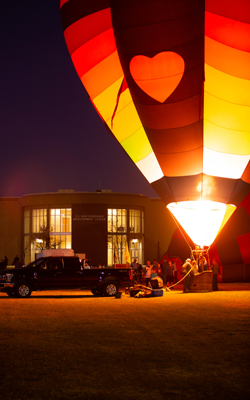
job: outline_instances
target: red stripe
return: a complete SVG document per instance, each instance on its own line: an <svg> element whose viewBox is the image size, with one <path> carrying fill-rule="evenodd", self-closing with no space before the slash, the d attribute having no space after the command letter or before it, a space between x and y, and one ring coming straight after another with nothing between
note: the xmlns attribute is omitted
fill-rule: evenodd
<svg viewBox="0 0 250 400"><path fill-rule="evenodd" d="M102 61L108 56L112 54L116 50L116 46L113 31L113 29L109 29L86 43L77 50L72 54L72 60L78 74L80 78L87 72L91 69L96 65Z"/></svg>

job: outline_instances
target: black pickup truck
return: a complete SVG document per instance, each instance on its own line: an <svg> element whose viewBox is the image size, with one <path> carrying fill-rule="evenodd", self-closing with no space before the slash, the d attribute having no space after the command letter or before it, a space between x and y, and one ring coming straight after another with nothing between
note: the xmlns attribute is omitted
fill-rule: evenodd
<svg viewBox="0 0 250 400"><path fill-rule="evenodd" d="M40 290L72 289L87 288L96 296L114 296L118 291L120 287L130 286L132 283L132 269L128 268L116 269L112 268L90 269L84 269L78 257L68 257L48 257L40 258L22 268L16 268L0 271L0 291L4 292L13 297L29 297L33 291Z"/></svg>

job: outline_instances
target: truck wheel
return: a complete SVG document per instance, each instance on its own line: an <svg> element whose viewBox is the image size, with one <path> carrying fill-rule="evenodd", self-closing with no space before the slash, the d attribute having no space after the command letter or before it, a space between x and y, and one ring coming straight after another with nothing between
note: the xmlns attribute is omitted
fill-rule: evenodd
<svg viewBox="0 0 250 400"><path fill-rule="evenodd" d="M32 291L30 285L26 283L19 283L21 284L17 284L15 288L14 286L14 294L18 297L22 298L26 298L30 296Z"/></svg>
<svg viewBox="0 0 250 400"><path fill-rule="evenodd" d="M116 283L109 282L111 283L106 283L103 288L103 292L104 296L115 296L115 295L118 291L118 287Z"/></svg>
<svg viewBox="0 0 250 400"><path fill-rule="evenodd" d="M100 292L95 289L91 289L92 294L96 296L102 296L103 295L102 292Z"/></svg>

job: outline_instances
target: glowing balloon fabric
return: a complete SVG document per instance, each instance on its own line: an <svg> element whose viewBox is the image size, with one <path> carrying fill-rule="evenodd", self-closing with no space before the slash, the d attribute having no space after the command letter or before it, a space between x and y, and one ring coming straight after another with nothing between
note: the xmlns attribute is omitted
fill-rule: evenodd
<svg viewBox="0 0 250 400"><path fill-rule="evenodd" d="M242 1L236 5L233 1L213 1L206 2L205 23L205 63L204 118L204 172L211 175L236 179L240 178L249 160L250 146L249 134L250 128L250 74L249 70L250 62L250 8L249 1Z"/></svg>
<svg viewBox="0 0 250 400"><path fill-rule="evenodd" d="M249 191L250 175L249 154L250 150L250 0L238 0L236 8L234 0L164 0L160 1L138 0L93 0L89 1L73 0L61 0L61 13L65 39L76 70L95 107L118 141L166 204L173 202L204 200L238 205ZM119 90L125 78L127 85L125 90ZM115 108L115 115L111 124Z"/></svg>

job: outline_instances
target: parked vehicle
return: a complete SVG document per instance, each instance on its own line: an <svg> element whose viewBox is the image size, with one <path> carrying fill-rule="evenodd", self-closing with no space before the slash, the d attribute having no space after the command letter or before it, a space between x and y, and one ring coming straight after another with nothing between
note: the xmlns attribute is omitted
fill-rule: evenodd
<svg viewBox="0 0 250 400"><path fill-rule="evenodd" d="M40 290L52 290L88 288L96 296L114 296L121 287L126 287L132 284L132 269L128 268L121 268L117 269L111 268L85 269L83 267L81 261L78 257L66 257L45 257L39 258L25 267L18 269L6 270L0 271L0 291L6 293L10 296L21 297L29 297L33 291Z"/></svg>

